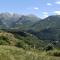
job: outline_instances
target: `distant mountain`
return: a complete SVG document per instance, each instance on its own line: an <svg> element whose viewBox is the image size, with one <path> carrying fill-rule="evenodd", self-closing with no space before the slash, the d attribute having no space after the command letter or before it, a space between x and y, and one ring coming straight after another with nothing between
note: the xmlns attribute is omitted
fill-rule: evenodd
<svg viewBox="0 0 60 60"><path fill-rule="evenodd" d="M3 28L10 28L12 26L13 22L19 19L19 15L15 14L5 13L1 13L0 15L0 19L1 23L0 21L2 27L0 29Z"/></svg>
<svg viewBox="0 0 60 60"><path fill-rule="evenodd" d="M43 40L46 40L52 43L57 43L58 47L60 44L60 15L52 15L54 16L50 16L40 21L39 21L32 25L30 30L27 31L35 35L39 38Z"/></svg>
<svg viewBox="0 0 60 60"><path fill-rule="evenodd" d="M59 24L60 26L60 15L52 15L54 16L50 16L42 20L37 22L31 26L33 30L38 31L45 29L54 28L60 28Z"/></svg>
<svg viewBox="0 0 60 60"><path fill-rule="evenodd" d="M1 13L0 16L0 29L3 29L4 31L4 29L12 33L13 32L17 33L15 32L19 33L20 31L33 34L34 35L39 39L43 40L43 41L48 43L49 41L49 43L58 44L55 46L59 46L60 44L60 15L53 15L48 17L44 19L41 19L33 15L27 15L29 16L15 14L5 13Z"/></svg>
<svg viewBox="0 0 60 60"><path fill-rule="evenodd" d="M36 22L40 20L41 20L41 19L33 15L30 15L26 16L22 15L17 21L13 23L13 28L20 29L21 30L25 30L29 29L31 25L32 25Z"/></svg>
<svg viewBox="0 0 60 60"><path fill-rule="evenodd" d="M0 27L1 25L0 29L1 28L5 29L3 28L10 28L8 29L12 28L19 29L23 29L23 27L27 28L27 26L29 26L36 22L37 21L41 20L41 19L33 15L27 15L29 16L15 14L5 13L1 13L0 16Z"/></svg>

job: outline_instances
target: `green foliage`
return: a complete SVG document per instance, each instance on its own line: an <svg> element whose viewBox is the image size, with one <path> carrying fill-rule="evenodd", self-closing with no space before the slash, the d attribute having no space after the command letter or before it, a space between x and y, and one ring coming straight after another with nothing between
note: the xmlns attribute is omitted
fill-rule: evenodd
<svg viewBox="0 0 60 60"><path fill-rule="evenodd" d="M8 38L4 37L5 36L0 36L0 45L9 45L9 43Z"/></svg>
<svg viewBox="0 0 60 60"><path fill-rule="evenodd" d="M23 33L18 34L16 31L16 33L12 33L8 32L10 33L2 31L0 33L0 45L7 45L14 46L25 49L38 49L36 50L41 49L45 46L45 45L43 41L38 39L37 37L31 34L27 33L22 32L24 33L22 34Z"/></svg>
<svg viewBox="0 0 60 60"><path fill-rule="evenodd" d="M45 52L46 53L42 52L34 50L24 50L24 49L11 46L4 46L0 45L0 60L60 60L60 57L56 56L54 56L50 55L52 56L44 54L47 53Z"/></svg>
<svg viewBox="0 0 60 60"><path fill-rule="evenodd" d="M22 48L25 49L29 49L28 43L27 45L24 41L19 41L16 43L16 47Z"/></svg>
<svg viewBox="0 0 60 60"><path fill-rule="evenodd" d="M55 50L47 52L47 54L53 56L60 57L60 51L58 50Z"/></svg>
<svg viewBox="0 0 60 60"><path fill-rule="evenodd" d="M52 45L48 44L50 45L47 45L44 49L44 50L49 51L54 49Z"/></svg>
<svg viewBox="0 0 60 60"><path fill-rule="evenodd" d="M13 34L5 32L0 32L0 45L10 45L14 46L16 44L16 40L17 40L14 36Z"/></svg>

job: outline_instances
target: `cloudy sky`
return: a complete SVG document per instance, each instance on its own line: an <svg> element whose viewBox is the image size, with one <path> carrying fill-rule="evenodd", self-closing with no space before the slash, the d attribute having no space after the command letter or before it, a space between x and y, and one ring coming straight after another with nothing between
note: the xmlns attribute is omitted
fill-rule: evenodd
<svg viewBox="0 0 60 60"><path fill-rule="evenodd" d="M0 0L0 12L8 12L22 14L26 14L24 15L29 14L33 14L38 16L42 18L49 17L47 16L54 15L60 15L60 0Z"/></svg>

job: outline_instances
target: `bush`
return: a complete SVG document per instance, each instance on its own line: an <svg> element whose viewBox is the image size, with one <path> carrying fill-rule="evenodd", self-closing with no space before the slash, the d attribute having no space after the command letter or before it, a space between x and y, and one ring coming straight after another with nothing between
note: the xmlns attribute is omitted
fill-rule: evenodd
<svg viewBox="0 0 60 60"><path fill-rule="evenodd" d="M45 47L44 50L47 51L53 50L53 46L51 45L49 45Z"/></svg>
<svg viewBox="0 0 60 60"><path fill-rule="evenodd" d="M24 42L20 41L18 42L17 42L16 46L22 48L24 48Z"/></svg>
<svg viewBox="0 0 60 60"><path fill-rule="evenodd" d="M16 47L23 48L23 49L27 49L29 47L26 43L22 41L19 41L16 43Z"/></svg>
<svg viewBox="0 0 60 60"><path fill-rule="evenodd" d="M4 36L0 36L0 45L5 45L9 44L8 38Z"/></svg>
<svg viewBox="0 0 60 60"><path fill-rule="evenodd" d="M60 57L60 51L56 51L58 50L54 51L51 51L47 52L48 55Z"/></svg>

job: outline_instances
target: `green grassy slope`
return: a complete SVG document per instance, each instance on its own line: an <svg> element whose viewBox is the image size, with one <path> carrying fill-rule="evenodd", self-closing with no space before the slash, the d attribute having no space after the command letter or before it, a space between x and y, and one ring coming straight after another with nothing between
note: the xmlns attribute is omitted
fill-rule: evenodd
<svg viewBox="0 0 60 60"><path fill-rule="evenodd" d="M24 32L14 32L16 33L12 32L13 33L1 31L0 34L0 45L5 45L14 46L25 49L32 49L30 48L37 49L41 49L42 48L46 45L48 44L46 43L41 40L40 40L35 36L31 34Z"/></svg>
<svg viewBox="0 0 60 60"><path fill-rule="evenodd" d="M46 52L41 52L37 51L33 50L35 51L31 50L33 51L24 50L21 48L19 48L11 46L2 46L1 44L0 49L0 60L60 60L60 57L58 57L46 55Z"/></svg>

